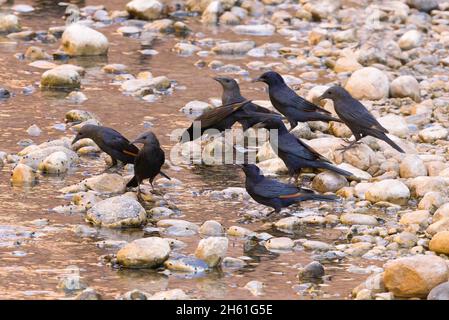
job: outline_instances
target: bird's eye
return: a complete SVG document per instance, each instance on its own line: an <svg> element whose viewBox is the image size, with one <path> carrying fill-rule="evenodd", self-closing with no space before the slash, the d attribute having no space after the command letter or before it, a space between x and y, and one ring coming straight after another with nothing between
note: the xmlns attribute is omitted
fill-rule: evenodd
<svg viewBox="0 0 449 320"><path fill-rule="evenodd" d="M328 94L331 95L332 95L332 91L329 91Z"/></svg>

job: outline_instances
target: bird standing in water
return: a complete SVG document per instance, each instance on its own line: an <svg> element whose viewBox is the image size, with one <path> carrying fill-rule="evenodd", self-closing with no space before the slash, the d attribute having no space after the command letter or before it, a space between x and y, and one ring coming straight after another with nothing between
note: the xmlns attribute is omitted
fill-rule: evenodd
<svg viewBox="0 0 449 320"><path fill-rule="evenodd" d="M125 164L132 164L140 150L126 138L114 129L97 125L85 124L80 130L72 142L72 145L79 140L84 138L88 138L94 141L101 150L109 155L112 159L112 167L117 166L117 159Z"/></svg>
<svg viewBox="0 0 449 320"><path fill-rule="evenodd" d="M169 180L171 178L160 170L165 161L165 152L161 149L160 144L156 136L153 132L149 131L138 136L132 143L140 143L144 145L135 158L134 167L134 177L128 182L127 187L138 187L138 196L140 196L140 185L145 179L149 179L150 185L154 191L153 182L156 176L160 174Z"/></svg>
<svg viewBox="0 0 449 320"><path fill-rule="evenodd" d="M245 186L248 193L255 201L259 203L274 209L270 214L274 212L279 213L281 209L302 201L312 200L327 201L333 201L337 199L337 197L333 195L324 195L316 194L311 190L300 188L291 184L286 184L266 177L260 173L260 169L255 164L247 164L241 165L246 177Z"/></svg>
<svg viewBox="0 0 449 320"><path fill-rule="evenodd" d="M277 130L276 135L270 136L270 144L272 148L283 161L288 169L290 177L295 177L296 184L298 182L298 178L302 168L307 168L326 169L347 177L354 175L352 173L333 166L329 160L321 155L308 145L296 137L288 131L284 124L280 119L272 118L268 118L254 126L257 128L265 128L269 130Z"/></svg>
<svg viewBox="0 0 449 320"><path fill-rule="evenodd" d="M258 78L253 81L267 83L270 101L277 110L287 118L290 124L290 130L297 126L298 122L317 121L329 122L330 121L343 122L335 117L332 117L330 112L316 105L297 95L295 91L288 87L281 75L273 71L267 71Z"/></svg>
<svg viewBox="0 0 449 320"><path fill-rule="evenodd" d="M345 151L349 149L359 142L360 139L367 136L372 136L384 141L401 153L405 153L403 149L401 148L387 136L388 130L383 127L366 108L362 103L355 99L341 86L333 86L325 91L323 95L319 98L320 100L329 99L333 101L335 110L338 115L349 128L355 137L355 140L345 147L341 148L341 150Z"/></svg>

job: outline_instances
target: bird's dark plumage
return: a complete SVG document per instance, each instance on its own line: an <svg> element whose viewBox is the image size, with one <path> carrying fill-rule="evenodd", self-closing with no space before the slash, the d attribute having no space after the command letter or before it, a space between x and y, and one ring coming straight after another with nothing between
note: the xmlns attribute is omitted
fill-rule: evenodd
<svg viewBox="0 0 449 320"><path fill-rule="evenodd" d="M169 179L171 178L160 170L165 161L165 152L161 149L160 144L156 136L153 132L149 131L142 134L133 141L133 143L143 143L143 148L139 151L134 163L134 177L128 182L127 187L138 187L144 179L149 179L151 185L153 188L153 182L156 176L160 174Z"/></svg>
<svg viewBox="0 0 449 320"><path fill-rule="evenodd" d="M273 71L267 71L258 78L254 80L257 81L267 83L270 101L277 110L287 118L290 123L292 130L299 122L316 121L323 121L327 122L332 121L340 122L342 121L331 116L330 112L316 105L297 95L294 90L288 87L281 75Z"/></svg>
<svg viewBox="0 0 449 320"><path fill-rule="evenodd" d="M133 163L139 151L139 149L117 131L111 128L95 125L87 124L82 127L72 142L72 144L81 139L86 138L92 139L98 146L101 150L111 156L114 165L116 165L118 160L126 164Z"/></svg>
<svg viewBox="0 0 449 320"><path fill-rule="evenodd" d="M277 130L277 135L270 135L270 143L273 149L283 161L289 170L289 175L292 177L296 177L299 175L302 168L326 169L347 177L352 176L353 174L337 167L333 166L329 160L321 155L311 147L301 140L296 137L288 131L283 122L279 119L273 118L269 118L259 123L256 127L260 128L262 127L271 130Z"/></svg>
<svg viewBox="0 0 449 320"><path fill-rule="evenodd" d="M287 184L271 179L267 178L260 173L260 169L255 165L251 164L247 164L242 166L246 177L245 186L248 193L253 199L259 203L270 207L274 209L274 212L280 212L282 208L287 207L298 202L310 200L331 201L335 200L337 198L332 195L324 195L316 194L312 191L307 189L303 189L291 184Z"/></svg>
<svg viewBox="0 0 449 320"><path fill-rule="evenodd" d="M372 136L377 138L386 142L399 152L406 153L385 134L388 132L360 102L352 97L342 86L333 86L327 90L320 98L320 100L325 99L330 99L333 101L335 110L338 115L345 124L349 127L355 138L354 142L358 142L362 138L366 136ZM351 143L350 147L355 143Z"/></svg>
<svg viewBox="0 0 449 320"><path fill-rule="evenodd" d="M223 89L222 96L222 101L223 105L231 104L236 103L240 103L248 100L241 95L240 88L238 84L234 79L226 77L216 77L213 79L220 83ZM261 113L273 114L273 112L268 109L258 105L251 102L250 101L235 112L235 116L237 120L242 126L244 131L246 131L257 123L257 119L254 119L250 117L245 117L245 114L256 112Z"/></svg>

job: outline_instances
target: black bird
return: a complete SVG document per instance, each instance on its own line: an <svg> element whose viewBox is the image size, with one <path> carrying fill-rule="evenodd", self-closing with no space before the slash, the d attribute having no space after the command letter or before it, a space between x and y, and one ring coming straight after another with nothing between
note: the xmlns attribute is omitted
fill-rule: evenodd
<svg viewBox="0 0 449 320"><path fill-rule="evenodd" d="M326 169L347 177L354 175L352 173L333 166L330 161L304 142L296 137L288 131L284 124L280 119L268 118L256 125L255 128L265 128L269 130L277 130L277 136L270 136L270 143L273 149L284 162L288 169L290 177L295 177L295 181L297 182L301 169L305 168Z"/></svg>
<svg viewBox="0 0 449 320"><path fill-rule="evenodd" d="M346 150L352 147L364 137L368 136L372 136L384 141L401 153L405 153L402 149L387 136L388 130L383 127L365 107L362 103L355 99L341 86L333 86L325 91L323 95L319 98L320 100L329 99L333 101L335 110L338 115L345 124L349 127L355 138L355 140L341 150Z"/></svg>
<svg viewBox="0 0 449 320"><path fill-rule="evenodd" d="M241 94L240 88L237 82L233 79L226 77L214 77L213 79L220 83L223 89L222 96L222 104L225 105L247 101ZM245 114L256 112L260 113L275 114L268 109L253 103L250 101L243 105L240 109L236 111L235 116L237 117L237 121L241 124L244 131L246 131L257 123L257 118L249 117L244 117Z"/></svg>
<svg viewBox="0 0 449 320"><path fill-rule="evenodd" d="M134 166L134 177L127 183L127 187L138 187L138 192L140 195L140 185L144 179L148 179L154 191L153 182L156 176L159 174L170 180L171 178L160 170L165 161L165 152L161 149L160 144L156 136L153 132L149 131L138 136L132 143L142 143L143 147L138 153L135 159Z"/></svg>
<svg viewBox="0 0 449 320"><path fill-rule="evenodd" d="M312 190L300 188L291 184L286 184L266 177L260 173L260 169L255 164L247 164L242 166L242 168L246 176L245 186L248 193L256 202L270 207L274 209L270 214L274 212L280 212L282 208L287 207L296 203L309 200L332 201L337 199L337 197L333 195L322 195L314 193Z"/></svg>
<svg viewBox="0 0 449 320"><path fill-rule="evenodd" d="M79 140L85 138L89 138L93 140L103 152L107 153L112 158L113 166L117 166L117 160L127 164L133 163L139 151L139 149L117 131L111 128L96 125L86 124L80 130L72 142L72 145Z"/></svg>
<svg viewBox="0 0 449 320"><path fill-rule="evenodd" d="M251 101L246 100L241 102L224 105L205 112L194 120L188 129L186 129L180 138L181 143L192 141L203 135L205 131L213 129L221 133L231 128L238 120L246 121L250 126L261 121L257 116L261 114L266 115L263 113L258 113L247 110L240 110L243 108ZM276 113L270 113L269 116L282 118L282 116ZM199 136L196 136L195 126L198 126L199 132Z"/></svg>
<svg viewBox="0 0 449 320"><path fill-rule="evenodd" d="M298 122L317 121L329 122L330 121L343 122L336 118L332 117L330 112L310 102L299 96L290 88L285 83L281 75L273 71L267 71L254 81L267 83L270 101L277 110L287 118L291 126L290 130L297 126Z"/></svg>

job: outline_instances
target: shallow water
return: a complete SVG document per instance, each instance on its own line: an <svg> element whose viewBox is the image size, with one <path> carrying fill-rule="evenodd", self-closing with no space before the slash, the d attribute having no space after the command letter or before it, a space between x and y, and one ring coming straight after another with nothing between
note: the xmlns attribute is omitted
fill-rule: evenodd
<svg viewBox="0 0 449 320"><path fill-rule="evenodd" d="M71 297L57 288L60 276L71 266L78 266L84 284L94 288L105 298L114 298L132 289L139 289L151 293L167 289L181 288L193 298L254 299L252 295L242 288L248 281L257 280L266 283L265 294L259 299L348 299L353 288L367 276L346 272L347 263L363 266L368 265L366 261L346 260L341 264L326 264L327 274L332 277L318 288L318 292L302 295L295 293L297 282L294 264L305 264L313 260L310 252L271 253L260 247L248 251L244 251L244 241L231 238L228 256L237 257L245 255L253 259L248 267L236 272L215 271L200 277L187 277L181 274L166 275L155 271L140 270L116 270L101 262L100 256L116 251L98 248L95 243L102 239L130 240L143 236L142 230L126 231L101 230L97 238L82 238L72 231L73 226L85 223L82 214L67 215L51 212L52 208L68 202L55 191L105 169L102 159L82 158L82 165L63 176L42 176L34 187L12 187L9 181L11 167L7 164L0 172L0 299L46 299ZM141 56L139 40L124 37L114 31L120 26L116 24L101 29L111 42L108 58L94 58L72 59L67 62L86 67L87 73L82 82L82 90L89 99L81 105L73 104L65 100L66 93L41 91L37 85L43 71L29 66L27 61L20 61L14 57L14 53L23 52L33 43L0 38L0 84L14 93L14 97L0 103L0 150L12 153L22 150L17 141L31 138L36 143L73 134L69 129L64 133L52 127L64 121L64 114L71 109L81 109L93 112L100 118L103 124L114 128L131 138L144 130L143 117L152 117L153 128L167 152L173 144L168 134L172 129L189 126L190 120L178 110L191 100L207 101L212 97L219 97L222 89L210 78L216 74L208 68L199 69L193 65L200 57L180 57L170 50L178 40L173 36L165 36L152 47L160 53L150 58ZM203 191L218 190L233 186L243 186L243 175L230 166L183 168L180 172L169 171L170 175L182 181L184 186L179 190L167 190L168 196L182 211L180 218L200 224L206 220L215 219L225 226L240 225L238 221L247 210L260 207L246 201L219 201L203 195ZM117 85L111 85L112 77L102 72L101 67L109 63L122 63L128 66L133 74L148 70L156 76L165 75L185 88L151 103L121 94ZM65 9L49 1L20 1L35 6L36 12L20 16L23 25L39 31L63 24L62 16ZM284 37L242 37L222 29L211 30L190 19L187 24L195 31L220 39L254 39L257 43L276 42L291 45ZM311 227L292 237L313 239L333 243L345 243L344 234L336 230ZM252 99L267 99L262 85L241 81L243 94ZM199 236L179 238L189 245L181 251L187 254L193 253L199 240ZM43 131L39 137L29 137L25 130L32 124L38 125ZM126 1L107 1L107 11L123 9ZM224 61L244 66L248 58L219 58ZM34 43L50 52L58 48L59 43L51 44ZM35 92L30 95L23 95L22 88L34 84ZM40 226L31 222L37 219L49 219L48 225ZM256 232L262 223L252 223L244 226ZM79 6L106 3L99 1L80 1Z"/></svg>

